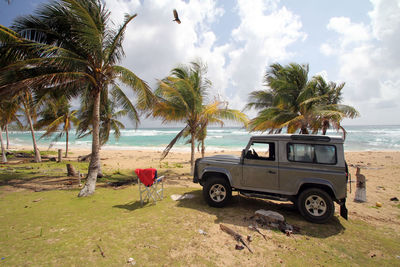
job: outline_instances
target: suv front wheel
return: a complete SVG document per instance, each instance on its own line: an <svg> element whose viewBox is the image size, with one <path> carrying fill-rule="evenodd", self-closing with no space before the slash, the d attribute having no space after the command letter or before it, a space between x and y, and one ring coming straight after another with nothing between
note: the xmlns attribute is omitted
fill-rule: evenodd
<svg viewBox="0 0 400 267"><path fill-rule="evenodd" d="M334 213L334 204L332 199L330 195L325 191L318 188L311 188L303 191L300 194L297 202L298 208L303 217L309 221L315 223L324 223L333 217Z"/></svg>
<svg viewBox="0 0 400 267"><path fill-rule="evenodd" d="M228 203L232 196L232 192L231 187L229 183L226 179L219 177L210 177L206 182L203 188L203 195L206 201L210 206L215 207L223 207Z"/></svg>

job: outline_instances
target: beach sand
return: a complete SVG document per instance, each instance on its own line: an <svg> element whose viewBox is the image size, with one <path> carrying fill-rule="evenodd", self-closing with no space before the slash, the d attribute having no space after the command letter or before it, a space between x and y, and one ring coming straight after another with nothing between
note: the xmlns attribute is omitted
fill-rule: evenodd
<svg viewBox="0 0 400 267"><path fill-rule="evenodd" d="M360 152L346 152L345 154L353 182L351 183L352 191L348 185L348 192L347 205L350 218L357 218L379 226L384 225L389 227L396 231L400 231L400 202L393 201L389 200L394 197L400 198L400 151L381 151L379 152L364 151ZM157 168L160 174L166 176L166 186L174 186L196 188L201 188L201 186L192 182L192 177L190 174L190 153L173 151L160 163L160 159L162 151L140 150L106 150L104 149L100 151L103 173L112 173L118 170L128 170L133 172L135 168ZM363 203L357 203L353 201L355 196L356 187L355 178L356 166L360 166L361 172L366 178L367 202ZM86 155L91 152L88 150L73 148L67 160L77 161L78 156ZM231 154L240 156L240 152L228 151L221 152L207 152L205 156L219 154ZM196 153L195 158L201 157L201 153ZM382 207L377 207L376 202L382 203ZM339 206L336 206L336 212L339 212ZM43 151L47 149L42 148Z"/></svg>

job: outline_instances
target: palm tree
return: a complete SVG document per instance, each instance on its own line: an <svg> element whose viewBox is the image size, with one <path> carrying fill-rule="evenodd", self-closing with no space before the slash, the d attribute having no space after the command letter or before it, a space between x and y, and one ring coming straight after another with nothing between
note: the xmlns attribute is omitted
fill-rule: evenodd
<svg viewBox="0 0 400 267"><path fill-rule="evenodd" d="M37 145L35 134L34 125L34 121L36 121L37 115L36 110L36 106L33 100L32 90L29 88L22 91L20 91L18 95L18 101L19 101L21 105L21 109L25 115L25 117L28 123L32 138L33 145L35 156L35 157L34 161L37 163L41 162L41 157L40 152Z"/></svg>
<svg viewBox="0 0 400 267"><path fill-rule="evenodd" d="M3 138L3 132L2 127L3 129L3 125L4 124L0 123L0 140L2 156L2 162L7 162L7 158L6 156L4 143ZM4 101L1 101L0 104L0 111L4 111ZM0 122L4 121L3 120L4 112L0 112Z"/></svg>
<svg viewBox="0 0 400 267"><path fill-rule="evenodd" d="M308 65L301 65L294 63L284 66L276 63L271 65L267 71L265 77L265 85L269 88L265 90L255 91L250 94L249 102L246 106L246 109L254 108L260 110L257 116L250 121L250 130L257 131L281 132L283 127L287 127L287 132L292 133L300 129L300 134L308 134L311 129L314 133L325 126L327 120L338 124L343 118L347 117L352 118L357 115L355 109L348 106L337 104L340 99L340 91L344 85L331 87L322 87L320 78L316 77L309 81L308 76L309 69ZM336 93L336 103L329 101Z"/></svg>
<svg viewBox="0 0 400 267"><path fill-rule="evenodd" d="M45 133L40 138L52 136L55 132L59 132L55 136L52 141L55 142L59 140L65 133L66 139L66 146L65 157L68 157L69 135L72 125L78 125L79 121L76 116L77 110L71 110L71 106L68 101L64 96L57 98L50 98L45 101L45 107L41 110L40 114L40 118L35 125L35 128L40 129L45 129Z"/></svg>
<svg viewBox="0 0 400 267"><path fill-rule="evenodd" d="M247 128L248 120L247 116L243 113L237 110L227 108L228 104L226 101L215 100L212 104L204 105L200 118L199 128L196 135L196 140L199 142L198 149L201 145L201 154L204 158L205 150L205 140L207 136L207 128L209 124L213 125L214 124L219 124L222 128L224 125L224 120L229 120L238 122L242 123Z"/></svg>
<svg viewBox="0 0 400 267"><path fill-rule="evenodd" d="M7 162L7 159L5 151L4 143L2 133L2 127L0 124L0 140L1 144L2 158L2 162Z"/></svg>
<svg viewBox="0 0 400 267"><path fill-rule="evenodd" d="M110 13L102 2L98 0L62 0L45 5L33 15L17 19L12 28L26 39L35 41L28 47L39 55L8 66L0 73L0 94L8 92L11 85L14 91L20 90L28 85L34 86L37 90L52 91L61 91L68 98L80 95L87 97L88 102L93 101L92 126L92 154L86 184L77 196L86 196L94 194L100 160L99 156L100 140L99 136L100 116L100 104L101 96L105 89L114 86L121 82L133 89L137 97L136 108L143 109L149 107L153 97L152 93L148 85L130 70L116 64L123 57L122 40L127 26L137 15L127 15L123 24L117 29L111 29L109 19ZM13 51L22 49L12 43L9 49Z"/></svg>
<svg viewBox="0 0 400 267"><path fill-rule="evenodd" d="M137 128L139 120L137 111L123 91L118 87L114 87L109 93L105 91L102 95L102 98L100 106L100 121L101 125L100 130L100 143L102 147L109 140L110 132L114 131L114 136L117 140L121 134L120 129L124 129L125 126L119 119L126 116L129 116ZM81 102L81 110L79 114L80 123L77 129L78 138L82 138L92 133L91 118L87 115L92 113L93 107L93 103L87 103Z"/></svg>
<svg viewBox="0 0 400 267"><path fill-rule="evenodd" d="M342 100L341 92L344 87L344 83L337 84L333 82L327 83L324 78L318 75L313 78L315 85L313 86L315 98L309 100L314 102L318 111L317 113L321 115L313 122L312 127L313 133L317 133L319 129L322 130L322 134L325 135L328 129L332 127L337 130L341 129L345 137L346 132L344 128L339 124L343 118L354 118L359 116L358 111L354 108L348 105L340 104Z"/></svg>
<svg viewBox="0 0 400 267"><path fill-rule="evenodd" d="M203 133L204 138L202 137L203 142L205 137L204 132L208 123L219 122L218 118L227 119L234 119L240 121L246 116L243 114L238 115L239 111L233 111L226 108L221 109L218 101L208 106L203 103L206 102L207 91L211 86L211 82L204 76L206 72L206 67L198 62L192 62L188 65L183 65L173 69L171 75L161 80L155 93L159 100L153 109L153 116L162 118L164 123L169 122L183 122L185 126L170 143L163 152L162 159L166 157L170 150L179 139L183 136L190 136L191 152L191 170L193 174L194 163L195 145L196 136L200 137L200 133Z"/></svg>
<svg viewBox="0 0 400 267"><path fill-rule="evenodd" d="M20 120L20 116L18 113L20 106L19 102L17 97L9 97L4 99L3 103L1 104L2 106L0 110L1 115L0 116L2 118L0 123L5 131L6 135L6 150L10 149L9 148L9 136L8 127L12 122L16 122L16 124L20 127L18 128L23 128L23 125Z"/></svg>

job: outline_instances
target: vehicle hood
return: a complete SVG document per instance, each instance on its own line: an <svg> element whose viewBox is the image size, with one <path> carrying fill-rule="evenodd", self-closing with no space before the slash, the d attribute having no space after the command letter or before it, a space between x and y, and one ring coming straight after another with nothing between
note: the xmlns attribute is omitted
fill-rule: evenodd
<svg viewBox="0 0 400 267"><path fill-rule="evenodd" d="M239 156L229 155L216 155L214 156L206 157L202 159L202 162L227 162L237 164L240 162L240 158Z"/></svg>

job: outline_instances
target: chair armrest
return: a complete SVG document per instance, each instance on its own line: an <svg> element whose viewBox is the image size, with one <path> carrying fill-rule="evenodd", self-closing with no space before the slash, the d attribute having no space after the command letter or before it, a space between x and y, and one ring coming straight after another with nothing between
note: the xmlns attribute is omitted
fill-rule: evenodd
<svg viewBox="0 0 400 267"><path fill-rule="evenodd" d="M164 177L164 175L159 177L155 180L155 182L159 182L163 181Z"/></svg>

